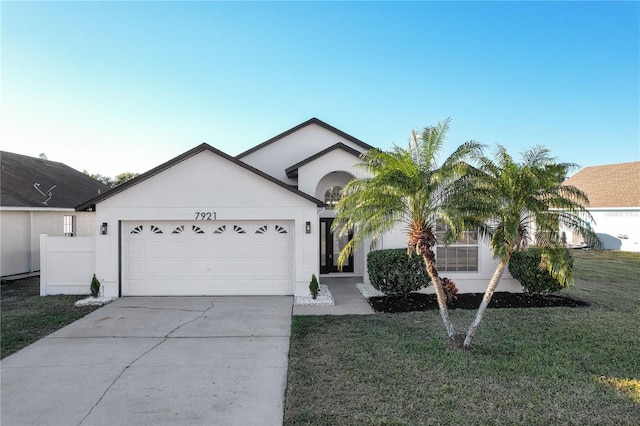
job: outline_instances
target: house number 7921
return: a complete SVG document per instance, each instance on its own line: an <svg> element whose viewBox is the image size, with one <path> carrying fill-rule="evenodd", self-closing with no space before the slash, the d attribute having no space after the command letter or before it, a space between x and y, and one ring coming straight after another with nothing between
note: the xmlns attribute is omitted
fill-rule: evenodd
<svg viewBox="0 0 640 426"><path fill-rule="evenodd" d="M216 212L195 212L196 216L195 219L198 220L216 220Z"/></svg>

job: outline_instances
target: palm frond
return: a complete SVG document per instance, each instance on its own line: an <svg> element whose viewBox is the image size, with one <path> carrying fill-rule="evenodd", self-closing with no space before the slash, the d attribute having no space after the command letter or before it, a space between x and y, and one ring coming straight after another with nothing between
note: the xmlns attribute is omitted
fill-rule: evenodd
<svg viewBox="0 0 640 426"><path fill-rule="evenodd" d="M449 125L451 118L449 117L437 124L436 126L424 128L421 137L421 161L419 165L425 168L432 170L437 168L437 161L446 139L446 135L449 129Z"/></svg>
<svg viewBox="0 0 640 426"><path fill-rule="evenodd" d="M549 149L541 145L537 145L532 148L524 152L522 155L523 160L522 165L529 168L542 166L555 161L555 158L549 157L550 151Z"/></svg>
<svg viewBox="0 0 640 426"><path fill-rule="evenodd" d="M342 191L342 197L337 204L334 228L337 232L345 233L354 230L353 238L345 248L340 258L344 259L364 241L371 237L373 243L383 234L402 222L409 232L419 229L432 229L438 220L444 218L455 232L462 228L461 221L454 218L453 209L449 212L445 211L449 206L448 200L455 189L454 183L470 171L470 166L466 160L481 153L482 145L472 141L462 145L438 167L437 158L441 151L449 128L450 117L432 127L425 127L421 133L416 130L411 132L407 149L395 146L387 152L372 148L361 156L362 162L356 167L366 173L369 177L350 181Z"/></svg>
<svg viewBox="0 0 640 426"><path fill-rule="evenodd" d="M466 189L467 200L458 207L465 212L467 224L476 222L482 235L490 238L490 244L493 255L504 261L508 260L514 251L530 243L555 251L545 257L547 266L553 275L563 280L571 281L571 273L560 249L564 244L562 229L565 228L583 235L585 239L598 248L599 241L589 225L594 220L585 207L588 203L588 196L576 188L562 184L568 171L576 166L571 163L556 163L549 149L538 145L522 154L522 162L516 163L503 146L497 145L494 152L494 160L483 156L477 159Z"/></svg>

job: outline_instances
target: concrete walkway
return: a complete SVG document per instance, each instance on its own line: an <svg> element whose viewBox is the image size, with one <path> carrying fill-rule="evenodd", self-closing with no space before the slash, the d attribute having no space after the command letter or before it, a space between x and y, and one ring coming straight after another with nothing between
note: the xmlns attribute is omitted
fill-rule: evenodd
<svg viewBox="0 0 640 426"><path fill-rule="evenodd" d="M335 300L335 306L294 306L293 311L293 315L362 315L373 314L374 312L368 302L362 295L355 284L362 282L362 277L329 277L321 276L319 282L328 286L331 293Z"/></svg>
<svg viewBox="0 0 640 426"><path fill-rule="evenodd" d="M2 426L27 425L282 425L293 297L140 297L119 299L1 361L1 422Z"/></svg>

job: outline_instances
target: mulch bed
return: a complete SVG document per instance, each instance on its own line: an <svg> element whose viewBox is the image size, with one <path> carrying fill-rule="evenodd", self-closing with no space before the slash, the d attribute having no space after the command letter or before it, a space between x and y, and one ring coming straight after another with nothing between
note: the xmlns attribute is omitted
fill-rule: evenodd
<svg viewBox="0 0 640 426"><path fill-rule="evenodd" d="M523 308L556 307L587 307L588 303L565 296L557 295L546 295L523 293L495 292L489 304L489 308ZM401 296L383 296L370 298L369 302L375 311L380 312L394 313L414 311L438 310L437 297L433 294L411 293L407 297ZM476 310L479 306L484 293L467 293L458 295L457 299L448 304L448 309L465 309Z"/></svg>

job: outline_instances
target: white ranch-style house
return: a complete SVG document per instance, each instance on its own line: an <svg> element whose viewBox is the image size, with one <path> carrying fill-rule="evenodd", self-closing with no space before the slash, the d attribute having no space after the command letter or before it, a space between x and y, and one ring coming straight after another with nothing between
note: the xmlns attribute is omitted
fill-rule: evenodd
<svg viewBox="0 0 640 426"><path fill-rule="evenodd" d="M338 254L349 238L331 233L335 204L344 185L351 179L365 177L353 166L360 162L359 155L372 147L315 117L234 157L226 154L207 144L202 144L128 182L79 205L76 210L95 213L94 259L75 262L72 254L52 265L41 277L42 294L61 292L87 293L92 274L96 274L103 286L104 296L233 295L284 295L307 296L312 275L322 277L335 275L360 277L367 283L366 261L369 245L359 248L340 271L337 266ZM486 244L478 240L477 233L470 232L457 244L436 249L440 274L454 280L461 292L479 292L484 290L496 265ZM381 238L376 248L406 248L406 236L399 230ZM519 283L507 275L498 288L504 291L522 291ZM47 244L49 237L43 236L43 244Z"/></svg>
<svg viewBox="0 0 640 426"><path fill-rule="evenodd" d="M640 161L632 162L586 167L566 180L565 184L574 186L586 193L590 201L588 209L594 221L591 226L601 240L603 249L640 252ZM565 231L568 243L578 247L584 244L580 236L569 231Z"/></svg>

